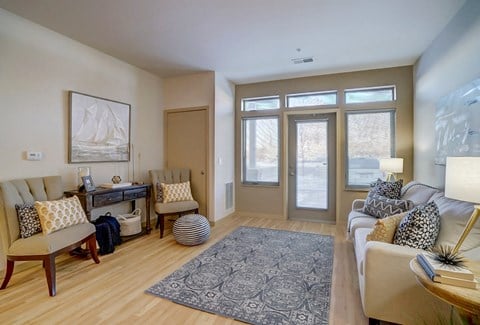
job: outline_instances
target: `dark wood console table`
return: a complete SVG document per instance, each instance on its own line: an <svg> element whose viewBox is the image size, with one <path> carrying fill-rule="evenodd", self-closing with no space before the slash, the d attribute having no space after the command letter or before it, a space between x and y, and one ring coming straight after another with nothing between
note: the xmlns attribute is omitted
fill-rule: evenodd
<svg viewBox="0 0 480 325"><path fill-rule="evenodd" d="M76 195L79 199L86 214L90 221L91 211L96 208L102 207L129 201L131 202L132 211L136 208L136 199L145 198L145 203L146 209L145 213L146 219L146 228L145 230L148 235L151 231L150 214L151 184L142 184L140 185L134 185L116 188L98 188L94 191L88 192L79 192L78 190L66 191L64 192L67 197Z"/></svg>

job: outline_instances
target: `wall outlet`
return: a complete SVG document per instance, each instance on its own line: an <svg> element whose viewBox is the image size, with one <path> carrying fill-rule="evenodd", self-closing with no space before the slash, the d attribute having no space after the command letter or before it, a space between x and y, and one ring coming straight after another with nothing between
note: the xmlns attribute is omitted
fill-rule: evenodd
<svg viewBox="0 0 480 325"><path fill-rule="evenodd" d="M43 155L43 153L41 152L27 151L26 154L26 159L32 161L38 161L42 159Z"/></svg>

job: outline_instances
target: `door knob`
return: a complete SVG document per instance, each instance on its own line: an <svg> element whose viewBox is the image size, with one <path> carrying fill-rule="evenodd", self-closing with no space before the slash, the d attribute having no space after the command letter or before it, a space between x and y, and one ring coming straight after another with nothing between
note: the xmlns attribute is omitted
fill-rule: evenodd
<svg viewBox="0 0 480 325"><path fill-rule="evenodd" d="M203 170L200 172L202 176L203 174L204 176L205 172Z"/></svg>

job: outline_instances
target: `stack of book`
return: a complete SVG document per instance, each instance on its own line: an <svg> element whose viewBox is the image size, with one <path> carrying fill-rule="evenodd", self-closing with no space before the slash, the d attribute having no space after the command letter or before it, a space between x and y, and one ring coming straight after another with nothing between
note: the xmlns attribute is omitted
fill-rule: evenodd
<svg viewBox="0 0 480 325"><path fill-rule="evenodd" d="M133 184L130 182L125 182L123 183L104 183L100 185L100 187L107 188L118 188L130 186Z"/></svg>
<svg viewBox="0 0 480 325"><path fill-rule="evenodd" d="M468 269L464 267L450 265L442 263L434 258L434 255L426 253L428 254L417 254L417 260L427 275L432 281L447 284L463 287L470 288L477 288L478 283L475 279L475 274Z"/></svg>

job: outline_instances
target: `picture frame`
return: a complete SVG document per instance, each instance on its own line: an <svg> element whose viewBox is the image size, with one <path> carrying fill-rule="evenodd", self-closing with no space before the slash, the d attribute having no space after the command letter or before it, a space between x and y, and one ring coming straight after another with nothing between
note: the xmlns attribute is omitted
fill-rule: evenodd
<svg viewBox="0 0 480 325"><path fill-rule="evenodd" d="M81 177L85 191L87 192L91 192L96 190L96 188L93 181L92 176L88 175L89 176L83 176Z"/></svg>
<svg viewBox="0 0 480 325"><path fill-rule="evenodd" d="M81 93L73 91L69 91L69 117L68 140L68 163L115 162L126 162L130 161L130 145L131 105L126 103Z"/></svg>

